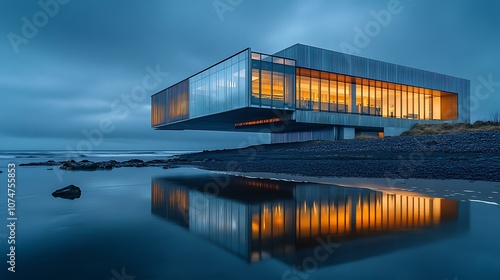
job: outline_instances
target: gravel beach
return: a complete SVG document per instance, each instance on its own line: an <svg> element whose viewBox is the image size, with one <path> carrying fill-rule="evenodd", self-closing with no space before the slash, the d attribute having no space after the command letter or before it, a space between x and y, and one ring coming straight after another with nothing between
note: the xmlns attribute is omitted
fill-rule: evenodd
<svg viewBox="0 0 500 280"><path fill-rule="evenodd" d="M176 158L175 163L183 165L194 165L204 169L213 170L239 172L262 172L281 173L322 177L402 178L453 179L488 181L500 181L500 131L457 134L422 136L390 137L381 139L330 141L313 141L301 143L259 145L241 149L207 151L199 153L183 155Z"/></svg>

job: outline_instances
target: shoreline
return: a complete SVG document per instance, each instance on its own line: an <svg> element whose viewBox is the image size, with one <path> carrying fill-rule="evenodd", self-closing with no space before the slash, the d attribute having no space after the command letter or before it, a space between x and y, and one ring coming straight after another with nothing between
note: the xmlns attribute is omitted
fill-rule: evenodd
<svg viewBox="0 0 500 280"><path fill-rule="evenodd" d="M409 136L362 140L316 141L282 144L272 144L255 146L239 149L221 150L181 155L174 159L175 165L193 165L203 169L234 172L265 172L317 177L340 177L407 179L411 178L447 180L451 179L500 182L500 132L480 132L474 133L421 136Z"/></svg>
<svg viewBox="0 0 500 280"><path fill-rule="evenodd" d="M364 188L387 193L414 195L417 193L425 196L460 200L465 201L465 200L495 204L500 206L500 183L488 181L469 181L457 179L422 179L418 178L400 179L371 178L349 177L318 177L276 173L258 172L253 173L216 171L211 172L227 174L233 176L240 176L250 178L268 179L282 181L288 181L306 183L335 185L343 187Z"/></svg>
<svg viewBox="0 0 500 280"><path fill-rule="evenodd" d="M129 167L160 167L167 169L182 166L195 166L204 170L248 173L263 172L316 177L359 178L380 178L388 180L407 179L413 178L417 179L460 180L500 182L500 131L457 134L393 137L362 140L314 141L296 143L259 145L238 149L217 150L178 155L170 159L146 161L135 159L121 162L113 160L101 162L94 162L86 160L78 162L72 160L58 162L52 161L24 164L20 166L49 166L72 171L90 171Z"/></svg>

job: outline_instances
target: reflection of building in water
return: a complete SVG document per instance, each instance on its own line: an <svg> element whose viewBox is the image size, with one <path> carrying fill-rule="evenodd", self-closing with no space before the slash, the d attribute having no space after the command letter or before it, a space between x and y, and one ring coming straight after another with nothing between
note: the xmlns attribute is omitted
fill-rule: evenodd
<svg viewBox="0 0 500 280"><path fill-rule="evenodd" d="M337 237L352 237L399 230L406 230L439 224L443 221L456 219L458 214L458 203L454 201L413 195L393 194L378 192L372 190L334 187L322 187L296 186L296 235L298 244L307 243L311 241L315 242L315 237L331 235Z"/></svg>
<svg viewBox="0 0 500 280"><path fill-rule="evenodd" d="M203 186L209 186L214 178L199 178L187 180L166 178L152 180L152 209L154 213L188 228L247 260L255 261L268 257L282 257L292 254L298 250L317 245L317 238L321 237L342 242L361 240L367 237L380 236L422 229L440 227L457 221L459 217L459 204L455 201L409 194L390 194L367 189L349 188L327 185L309 184L231 177L229 184L216 190L217 195L212 194L215 190Z"/></svg>
<svg viewBox="0 0 500 280"><path fill-rule="evenodd" d="M169 220L177 223L183 226L188 226L188 220L187 216L189 211L188 195L185 189L178 188L176 189L172 189L164 188L160 185L153 183L152 194L152 208L153 212L157 213L161 212L163 216Z"/></svg>

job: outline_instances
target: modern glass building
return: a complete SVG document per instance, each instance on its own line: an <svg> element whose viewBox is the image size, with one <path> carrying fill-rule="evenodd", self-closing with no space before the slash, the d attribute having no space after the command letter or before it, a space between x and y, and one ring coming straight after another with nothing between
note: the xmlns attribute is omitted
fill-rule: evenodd
<svg viewBox="0 0 500 280"><path fill-rule="evenodd" d="M380 136L395 136L409 129L417 123L429 124L447 122L470 122L470 81L445 75L298 44L272 55L267 55L246 49L152 96L152 128L163 130L197 130L269 132L273 143L318 140L350 139L359 134L370 134Z"/></svg>

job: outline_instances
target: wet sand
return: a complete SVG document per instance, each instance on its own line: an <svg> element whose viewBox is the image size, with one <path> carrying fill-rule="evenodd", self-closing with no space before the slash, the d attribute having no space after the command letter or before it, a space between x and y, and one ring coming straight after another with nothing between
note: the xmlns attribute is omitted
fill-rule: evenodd
<svg viewBox="0 0 500 280"><path fill-rule="evenodd" d="M296 175L271 173L263 172L240 173L234 172L222 172L227 174L254 178L269 178L279 180L287 180L301 182L305 182L327 184L332 184L345 187L366 188L387 193L404 193L408 195L415 194L420 194L431 197L447 198L455 200L466 201L496 205L500 205L500 182L475 181L453 180L419 179L412 178L408 179L365 178L349 178L319 177Z"/></svg>

